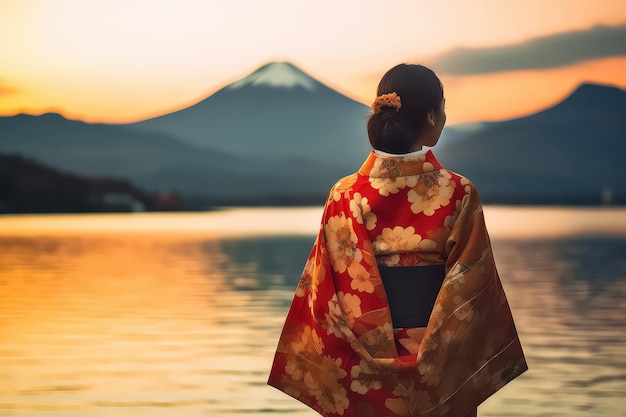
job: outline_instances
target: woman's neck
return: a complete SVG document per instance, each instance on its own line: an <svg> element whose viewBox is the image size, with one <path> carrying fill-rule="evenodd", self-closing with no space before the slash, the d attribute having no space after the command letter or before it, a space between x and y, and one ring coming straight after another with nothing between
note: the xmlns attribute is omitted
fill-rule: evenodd
<svg viewBox="0 0 626 417"><path fill-rule="evenodd" d="M426 153L428 150L421 148L421 149L407 153L397 154L385 152L377 149L374 149L374 153L380 156L394 157L398 157L415 156Z"/></svg>

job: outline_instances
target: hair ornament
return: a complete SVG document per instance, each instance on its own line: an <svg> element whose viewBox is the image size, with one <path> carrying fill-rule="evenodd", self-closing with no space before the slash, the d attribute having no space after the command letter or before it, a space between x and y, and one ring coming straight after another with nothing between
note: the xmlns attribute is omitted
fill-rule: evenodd
<svg viewBox="0 0 626 417"><path fill-rule="evenodd" d="M389 107L394 108L397 113L401 107L401 101L400 96L398 96L396 92L391 92L393 93L384 94L380 96L377 96L372 105L372 110L374 114L379 113L382 107Z"/></svg>

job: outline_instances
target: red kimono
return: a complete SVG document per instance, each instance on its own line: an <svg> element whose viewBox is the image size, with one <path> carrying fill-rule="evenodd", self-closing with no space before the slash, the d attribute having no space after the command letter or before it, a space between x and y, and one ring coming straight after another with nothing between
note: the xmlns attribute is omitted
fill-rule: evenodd
<svg viewBox="0 0 626 417"><path fill-rule="evenodd" d="M279 341L268 383L326 416L364 417L427 416L465 417L473 414L480 403L527 369L525 360L512 317L495 265L478 192L469 180L442 167L431 152L413 156L381 156L372 152L358 172L342 179L333 186L326 203L320 230L299 283ZM387 297L381 279L378 266L411 266L445 264L446 274L426 328L393 328Z"/></svg>

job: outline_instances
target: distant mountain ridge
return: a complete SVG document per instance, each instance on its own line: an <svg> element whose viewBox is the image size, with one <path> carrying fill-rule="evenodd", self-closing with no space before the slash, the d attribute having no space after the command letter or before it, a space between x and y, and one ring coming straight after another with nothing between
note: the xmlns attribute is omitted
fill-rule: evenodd
<svg viewBox="0 0 626 417"><path fill-rule="evenodd" d="M369 151L365 126L370 109L338 93L289 63L270 63L191 106L166 115L127 125L93 124L70 120L58 115L0 117L0 152L19 154L72 173L126 178L149 192L174 191L211 203L291 202L320 203L333 183L341 177L356 171ZM477 184L485 202L512 203L598 203L601 194L614 196L613 201L626 203L626 188L622 166L626 134L626 92L618 88L584 83L561 103L534 114L500 122L486 122L446 127L435 153L447 168L464 174Z"/></svg>
<svg viewBox="0 0 626 417"><path fill-rule="evenodd" d="M448 145L444 144L436 151L447 168L462 172L476 182L485 198L493 202L520 203L557 203L561 202L600 203L602 194L608 192L614 195L614 201L626 201L626 189L623 160L626 150L626 91L616 87L584 83L565 99L554 106L526 117L498 122L483 123L481 127L464 135L462 139Z"/></svg>
<svg viewBox="0 0 626 417"><path fill-rule="evenodd" d="M274 162L229 154L215 149L198 148L158 132L140 132L123 126L103 124L93 124L66 119L60 115L51 113L39 116L21 115L0 118L0 152L25 156L59 169L76 174L90 176L110 176L127 179L150 192L165 192L176 191L189 196L205 198L222 202L225 198L256 197L267 195L301 194L319 193L328 187L331 180L320 173L335 177L343 173L311 162L294 159L285 162L278 171ZM313 191L297 192L301 187L300 181L288 175L296 171L308 181Z"/></svg>
<svg viewBox="0 0 626 417"><path fill-rule="evenodd" d="M19 156L0 154L0 213L54 213L120 211L139 211L182 207L182 202L176 206L159 205L158 199L143 192L127 181L113 178L89 178L68 174Z"/></svg>

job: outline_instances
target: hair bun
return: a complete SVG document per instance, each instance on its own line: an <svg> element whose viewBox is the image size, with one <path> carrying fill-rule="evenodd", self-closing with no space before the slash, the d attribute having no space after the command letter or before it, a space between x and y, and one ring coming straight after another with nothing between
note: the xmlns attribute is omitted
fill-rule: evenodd
<svg viewBox="0 0 626 417"><path fill-rule="evenodd" d="M384 94L376 97L371 107L374 114L376 114L384 107L389 107L394 108L397 113L402 106L400 96L398 96L396 92L391 92L393 93Z"/></svg>

